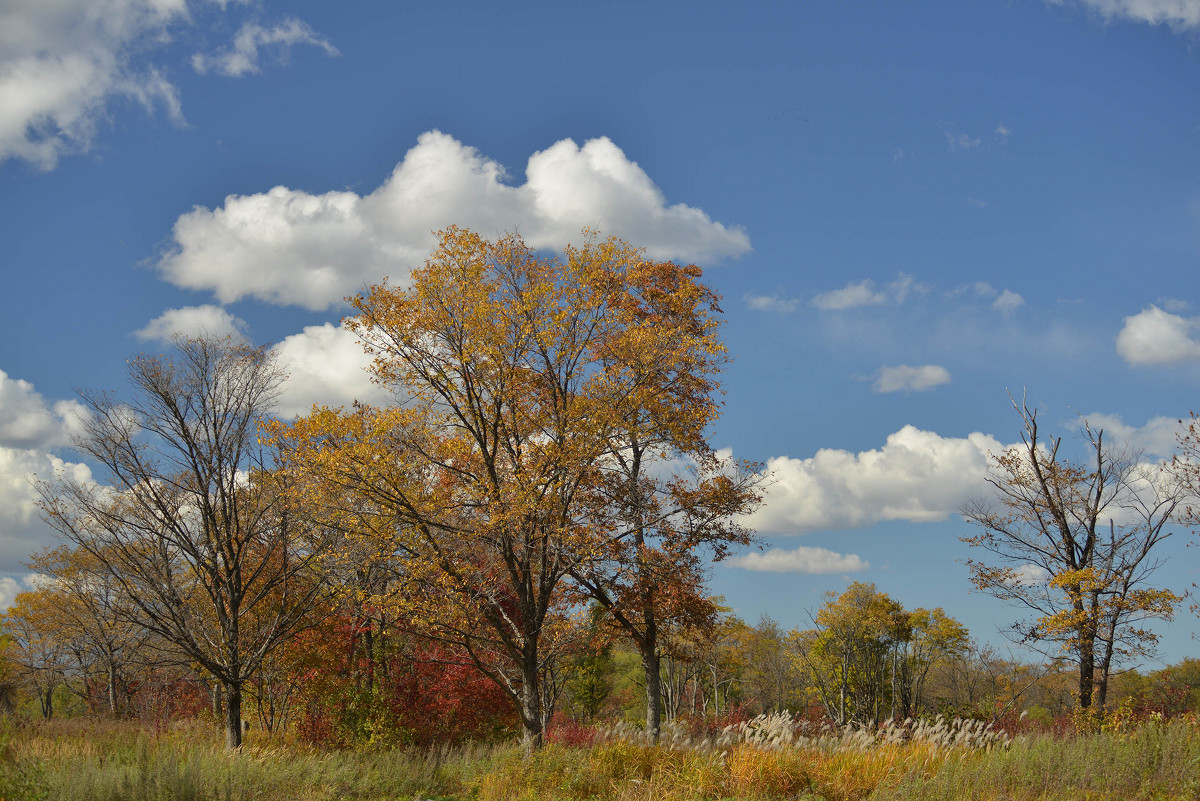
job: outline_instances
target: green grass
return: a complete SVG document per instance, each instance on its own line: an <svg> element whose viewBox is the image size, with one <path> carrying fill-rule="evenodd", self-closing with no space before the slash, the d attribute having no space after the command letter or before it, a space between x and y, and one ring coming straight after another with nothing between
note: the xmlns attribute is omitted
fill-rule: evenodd
<svg viewBox="0 0 1200 801"><path fill-rule="evenodd" d="M611 741L588 749L550 746L528 758L514 744L434 750L319 751L253 734L240 753L225 753L215 726L193 722L156 735L126 723L67 721L29 725L0 735L0 801L249 801L253 799L293 799L300 801L424 799L649 801L653 799L823 799L827 801L930 801L1087 799L1091 801L1158 801L1200 798L1200 727L1186 722L1148 724L1124 733L1106 732L1062 738L1039 735L1014 740L1007 749L967 750L913 742L880 745L862 749L795 747L764 749L746 743L719 748L670 748Z"/></svg>

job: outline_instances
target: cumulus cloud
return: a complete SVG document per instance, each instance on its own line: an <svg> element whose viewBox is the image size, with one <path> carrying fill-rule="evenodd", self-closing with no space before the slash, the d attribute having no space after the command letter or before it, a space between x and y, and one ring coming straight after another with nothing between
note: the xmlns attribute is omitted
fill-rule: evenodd
<svg viewBox="0 0 1200 801"><path fill-rule="evenodd" d="M87 465L67 462L53 455L36 450L0 446L0 573L11 573L19 571L24 560L36 550L56 543L56 536L52 529L40 519L37 507L38 494L33 483L34 478L48 480L64 474L75 480L86 482L91 480L91 473Z"/></svg>
<svg viewBox="0 0 1200 801"><path fill-rule="evenodd" d="M870 564L856 554L843 554L820 547L800 546L791 550L774 548L764 553L751 553L726 560L726 564L754 571L778 573L796 573L812 575L835 574L857 572L869 569Z"/></svg>
<svg viewBox="0 0 1200 801"><path fill-rule="evenodd" d="M897 305L903 304L912 290L923 291L924 288L916 284L911 276L901 272L895 280L882 287L878 287L871 279L849 284L843 288L816 295L811 302L813 306L823 311L837 311L867 306L892 304Z"/></svg>
<svg viewBox="0 0 1200 801"><path fill-rule="evenodd" d="M187 18L186 0L11 0L0 6L0 162L10 158L22 158L46 170L54 167L61 154L87 149L111 99L120 96L131 98L148 108L163 106L174 121L183 122L177 90L155 67L133 67L132 51L166 40L169 28Z"/></svg>
<svg viewBox="0 0 1200 801"><path fill-rule="evenodd" d="M798 308L799 300L794 298L786 299L776 294L768 296L760 296L746 295L745 300L751 310L785 314L793 313Z"/></svg>
<svg viewBox="0 0 1200 801"><path fill-rule="evenodd" d="M215 72L228 77L239 77L244 75L260 73L260 50L264 49L273 54L277 61L286 62L293 46L304 44L318 47L330 56L337 56L341 53L327 40L302 21L289 17L273 27L264 27L256 22L245 22L235 36L232 45L209 54L195 54L190 62L197 73Z"/></svg>
<svg viewBox="0 0 1200 801"><path fill-rule="evenodd" d="M173 229L174 245L157 264L165 279L184 288L210 290L225 304L244 297L320 310L334 306L346 296L389 274L401 285L409 269L422 262L436 242L430 232L454 223L490 235L516 229L535 248L557 248L579 239L585 226L645 246L650 257L707 263L749 252L751 244L744 230L712 221L702 210L681 204L670 205L646 173L607 138L592 139L579 146L569 138L529 157L524 185L505 184L505 168L446 134L432 130L422 135L380 187L365 196L339 190L317 195L281 186L253 196L230 195L219 209L198 207L178 218Z"/></svg>
<svg viewBox="0 0 1200 801"><path fill-rule="evenodd" d="M352 333L331 324L306 327L301 333L287 337L274 348L281 367L289 376L282 389L276 411L282 417L291 418L308 413L313 405L346 406L357 400L368 403L379 403L389 396L388 391L371 382L367 370L372 362Z"/></svg>
<svg viewBox="0 0 1200 801"><path fill-rule="evenodd" d="M11 378L0 369L0 447L49 449L69 444L71 436L79 430L86 411L78 401L58 401L50 404L37 392L32 384L24 380Z"/></svg>
<svg viewBox="0 0 1200 801"><path fill-rule="evenodd" d="M169 343L175 336L194 337L206 336L215 337L230 337L243 340L247 326L245 322L218 306L212 305L203 305L167 310L134 334L139 340Z"/></svg>
<svg viewBox="0 0 1200 801"><path fill-rule="evenodd" d="M992 302L992 307L1006 314L1010 314L1025 303L1023 297L1019 294L1007 289L1006 289Z"/></svg>
<svg viewBox="0 0 1200 801"><path fill-rule="evenodd" d="M985 490L990 453L1001 453L1004 446L991 436L973 432L965 438L949 438L908 425L888 436L883 448L854 453L838 449L820 449L813 457L798 459L784 456L769 459L765 468L773 483L766 489L764 505L745 521L759 531L793 534L866 526L885 521L933 522L946 520L965 502Z"/></svg>
<svg viewBox="0 0 1200 801"><path fill-rule="evenodd" d="M940 365L926 365L918 366L901 365L894 367L881 367L872 390L879 393L925 391L951 382L950 372Z"/></svg>
<svg viewBox="0 0 1200 801"><path fill-rule="evenodd" d="M1200 359L1200 341L1192 337L1192 332L1200 325L1200 321L1183 317L1163 310L1157 306L1153 305L1137 314L1125 318L1123 327L1118 336L1116 345L1118 353L1129 363L1135 365L1176 364Z"/></svg>
<svg viewBox="0 0 1200 801"><path fill-rule="evenodd" d="M1123 20L1147 23L1152 25L1165 24L1175 29L1192 29L1200 27L1200 4L1192 0L1078 0L1081 4L1104 17L1106 21ZM1050 0L1056 4L1061 4L1064 0Z"/></svg>
<svg viewBox="0 0 1200 801"><path fill-rule="evenodd" d="M1100 413L1091 413L1083 416L1093 429L1102 429L1105 433L1106 441L1128 445L1135 450L1152 457L1167 457L1175 451L1180 437L1187 429L1188 423L1174 417L1159 416L1151 419L1141 427L1132 426L1124 422L1120 415Z"/></svg>

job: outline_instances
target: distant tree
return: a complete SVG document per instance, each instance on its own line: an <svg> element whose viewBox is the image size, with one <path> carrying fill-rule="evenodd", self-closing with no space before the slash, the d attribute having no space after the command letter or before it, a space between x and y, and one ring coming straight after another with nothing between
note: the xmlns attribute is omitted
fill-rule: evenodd
<svg viewBox="0 0 1200 801"><path fill-rule="evenodd" d="M11 658L19 670L19 674L25 687L32 689L38 700L42 717L48 721L53 717L55 692L67 679L73 664L87 657L79 652L81 647L75 638L77 634L64 619L63 610L65 598L44 590L19 593L2 621Z"/></svg>
<svg viewBox="0 0 1200 801"><path fill-rule="evenodd" d="M1054 644L1072 656L1078 666L1078 702L1080 707L1105 706L1109 679L1115 664L1152 653L1158 638L1144 623L1154 619L1170 619L1181 597L1170 590L1149 586L1150 578L1162 562L1160 544L1172 534L1168 528L1183 499L1179 484L1157 466L1146 464L1106 439L1103 431L1084 422L1081 440L1088 457L1078 462L1060 455L1061 437L1042 437L1035 408L1013 401L1023 425L1022 444L994 457L988 480L996 492L990 497L973 500L961 509L963 516L981 531L963 541L992 555L988 561L968 560L972 582L980 590L1027 607L1034 615L1013 625L1016 638L1027 644Z"/></svg>
<svg viewBox="0 0 1200 801"><path fill-rule="evenodd" d="M242 740L242 691L265 657L302 624L305 615L321 597L324 585L317 569L329 542L288 508L287 497L258 439L260 423L268 413L283 376L268 351L224 339L177 339L173 356L140 356L128 363L133 396L123 401L104 394L83 394L90 416L74 446L105 469L111 486L100 486L66 478L39 484L46 518L64 537L100 565L129 603L117 613L178 650L220 681L225 693L227 747L239 748Z"/></svg>

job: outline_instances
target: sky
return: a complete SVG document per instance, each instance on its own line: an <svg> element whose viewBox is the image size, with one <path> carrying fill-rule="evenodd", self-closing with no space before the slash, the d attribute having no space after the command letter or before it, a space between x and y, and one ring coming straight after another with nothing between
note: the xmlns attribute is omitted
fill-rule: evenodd
<svg viewBox="0 0 1200 801"><path fill-rule="evenodd" d="M941 606L997 648L1020 611L970 589L961 505L985 494L989 457L1021 437L1011 398L1025 399L1073 455L1082 419L1141 450L1148 463L1169 459L1200 382L1200 0L1023 0L769 3L429 3L200 0L3 0L0 12L0 609L34 580L24 562L56 539L39 515L31 476L104 477L69 447L80 420L79 389L125 392L126 360L140 352L160 352L173 334L231 334L274 347L290 376L278 413L378 399L353 337L338 327L349 296L387 276L398 282L429 253L435 230L455 223L491 236L517 230L535 247L558 250L590 227L645 247L649 257L696 263L723 298L723 337L733 359L723 377L724 409L710 442L770 472L764 507L751 518L764 546L714 566L710 584L742 618L805 627L826 593L868 581L911 608ZM1200 579L1198 537L1177 525L1156 582L1182 593ZM1148 668L1197 654L1199 622L1184 605Z"/></svg>

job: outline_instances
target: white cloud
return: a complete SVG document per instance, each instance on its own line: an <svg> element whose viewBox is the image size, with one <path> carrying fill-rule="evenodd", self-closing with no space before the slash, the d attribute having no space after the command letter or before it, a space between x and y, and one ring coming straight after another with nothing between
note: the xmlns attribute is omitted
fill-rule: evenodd
<svg viewBox="0 0 1200 801"><path fill-rule="evenodd" d="M1184 29L1200 27L1200 4L1194 0L1079 0L1082 4L1101 15L1108 21L1119 19L1148 23L1153 25L1164 24L1176 29ZM1050 0L1056 4L1061 4L1062 0Z"/></svg>
<svg viewBox="0 0 1200 801"><path fill-rule="evenodd" d="M139 340L169 343L174 336L194 337L205 336L243 339L247 326L245 322L218 306L212 305L204 305L167 310L134 334Z"/></svg>
<svg viewBox="0 0 1200 801"><path fill-rule="evenodd" d="M1196 319L1189 319L1170 313L1153 305L1139 313L1125 318L1123 327L1117 338L1117 351L1128 363L1136 365L1176 364L1200 359L1200 342L1193 338L1192 333L1200 324Z"/></svg>
<svg viewBox="0 0 1200 801"><path fill-rule="evenodd" d="M217 209L197 207L177 220L173 229L174 246L157 264L166 279L183 288L210 290L225 304L247 296L274 303L299 305L316 310L336 305L346 296L389 274L401 285L410 268L422 262L435 243L432 231L456 224L490 235L516 230L535 248L559 248L580 238L586 226L645 247L650 258L710 262L747 253L751 245L744 230L714 222L701 210L681 204L669 205L646 173L607 138L588 140L581 148L568 138L530 156L524 185L506 185L504 167L444 133L433 131L422 134L382 186L363 196L342 190L316 195L280 186L260 194L230 197Z"/></svg>
<svg viewBox="0 0 1200 801"><path fill-rule="evenodd" d="M36 589L40 581L44 581L46 577L40 574L28 573L24 575L14 575L0 576L0 613L6 612L12 604L18 594Z"/></svg>
<svg viewBox="0 0 1200 801"><path fill-rule="evenodd" d="M1023 297L1019 294L1007 289L1006 289L992 302L992 307L1006 314L1010 314L1025 303Z"/></svg>
<svg viewBox="0 0 1200 801"><path fill-rule="evenodd" d="M726 560L726 564L754 571L778 573L798 573L812 575L835 574L857 572L869 569L870 564L856 554L841 554L827 549L816 547L800 546L791 550L774 548L764 553L750 553Z"/></svg>
<svg viewBox="0 0 1200 801"><path fill-rule="evenodd" d="M958 131L948 131L943 131L951 150L968 150L976 148L982 144L982 140L977 137L972 137L966 133Z"/></svg>
<svg viewBox="0 0 1200 801"><path fill-rule="evenodd" d="M331 324L307 327L300 333L288 337L274 347L281 367L290 374L282 389L276 411L282 417L290 418L308 413L314 404L334 407L351 405L355 399L368 403L379 403L390 396L387 390L371 382L367 372L372 360L357 342L354 334Z"/></svg>
<svg viewBox="0 0 1200 801"><path fill-rule="evenodd" d="M277 60L284 62L288 59L292 45L307 44L321 48L330 56L340 56L339 51L326 39L315 32L305 23L290 16L274 27L266 28L255 22L245 22L235 36L232 45L210 54L195 54L191 61L193 67L200 75L210 71L229 77L238 77L262 72L259 65L260 49L266 48L275 54Z"/></svg>
<svg viewBox="0 0 1200 801"><path fill-rule="evenodd" d="M188 18L185 0L9 0L0 7L0 162L10 158L22 158L44 169L51 169L62 154L87 149L112 97L123 96L136 100L148 109L160 104L176 122L182 122L177 89L154 67L136 68L130 56L134 51L167 41L169 27Z"/></svg>
<svg viewBox="0 0 1200 801"><path fill-rule="evenodd" d="M0 445L15 448L27 448L48 449L69 444L71 436L78 432L85 412L84 406L76 401L58 401L50 404L37 392L32 384L23 380L10 378L4 371L0 370Z"/></svg>
<svg viewBox="0 0 1200 801"><path fill-rule="evenodd" d="M881 367L872 390L878 393L925 391L951 382L950 372L940 365L928 365L916 366L901 365L894 367Z"/></svg>
<svg viewBox="0 0 1200 801"><path fill-rule="evenodd" d="M869 279L849 284L845 287L815 296L812 301L813 306L824 311L838 311L866 306L892 304L899 305L905 301L911 291L925 291L924 287L915 283L913 277L901 272L896 279L883 287L877 288L874 282Z"/></svg>
<svg viewBox="0 0 1200 801"><path fill-rule="evenodd" d="M1006 583L1011 586L1022 587L1031 587L1044 585L1049 582L1051 575L1047 569L1038 565L1027 563L1012 569L1011 577Z"/></svg>
<svg viewBox="0 0 1200 801"><path fill-rule="evenodd" d="M1001 144L1006 144L1012 133L1010 129L1001 123L996 126L995 133Z"/></svg>
<svg viewBox="0 0 1200 801"><path fill-rule="evenodd" d="M0 446L0 573L11 573L19 570L23 561L36 550L57 543L56 536L52 529L40 519L36 504L39 496L32 482L33 477L48 480L63 472L75 480L86 482L91 480L91 473L86 465L68 462L49 454L35 450Z"/></svg>
<svg viewBox="0 0 1200 801"><path fill-rule="evenodd" d="M967 197L966 202L976 207L982 209L987 208L991 205L989 202L984 200L972 197Z"/></svg>
<svg viewBox="0 0 1200 801"><path fill-rule="evenodd" d="M1084 414L1084 417L1093 429L1102 429L1105 434L1106 442L1129 446L1135 450L1152 457L1167 457L1175 451L1180 435L1187 430L1189 421L1182 421L1178 418L1162 416L1152 418L1140 428L1126 424L1120 415L1099 413Z"/></svg>
<svg viewBox="0 0 1200 801"><path fill-rule="evenodd" d="M807 459L780 457L769 459L765 468L773 483L766 489L764 505L746 520L748 526L761 531L789 534L867 526L883 521L935 522L945 520L969 499L985 491L990 453L1001 453L1004 447L993 437L974 432L965 438L944 438L935 433L907 426L889 436L883 448L856 453L834 449L822 449Z"/></svg>
<svg viewBox="0 0 1200 801"><path fill-rule="evenodd" d="M745 299L749 308L758 311L786 314L794 312L798 308L799 300L795 298L786 299L775 294L768 296L757 296L747 295Z"/></svg>

